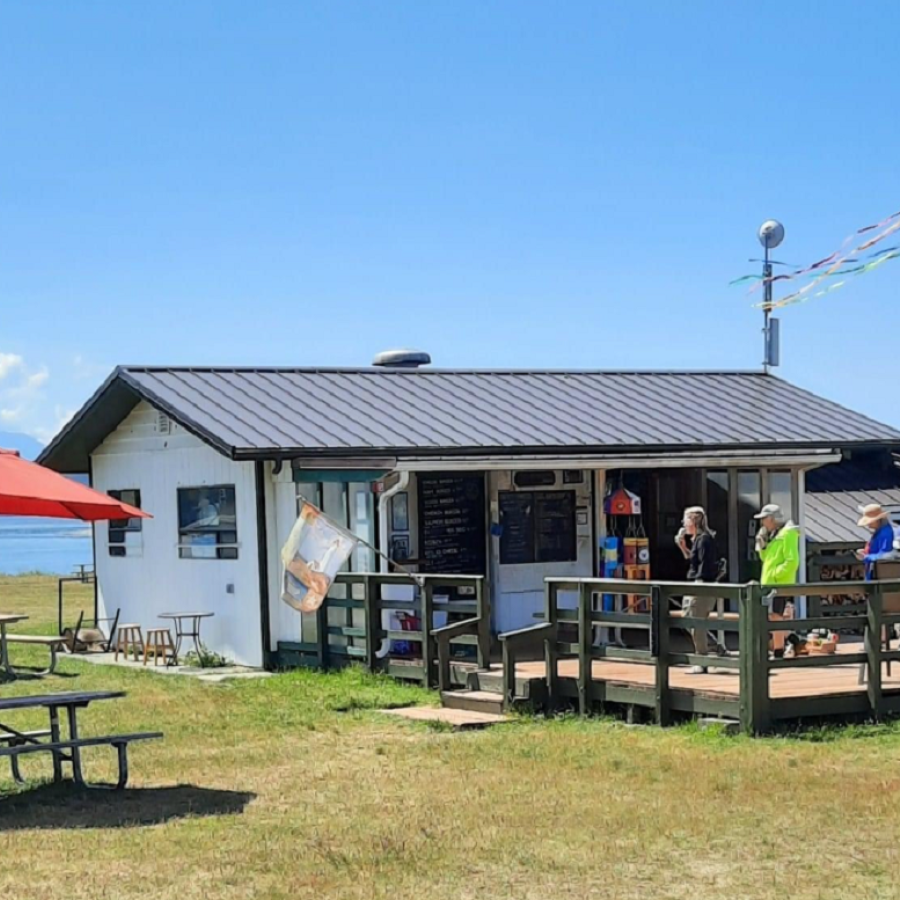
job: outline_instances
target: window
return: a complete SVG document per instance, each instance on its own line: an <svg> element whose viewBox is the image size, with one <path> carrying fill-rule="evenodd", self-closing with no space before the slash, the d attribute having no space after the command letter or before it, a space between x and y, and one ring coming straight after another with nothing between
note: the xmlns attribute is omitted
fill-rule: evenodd
<svg viewBox="0 0 900 900"><path fill-rule="evenodd" d="M500 564L507 565L573 561L577 560L576 514L575 491L557 491L499 492L500 525Z"/></svg>
<svg viewBox="0 0 900 900"><path fill-rule="evenodd" d="M235 486L211 486L196 488L179 488L177 492L179 527L179 558L198 559L238 559L238 552L235 496Z"/></svg>
<svg viewBox="0 0 900 900"><path fill-rule="evenodd" d="M761 563L755 548L755 538L759 523L754 517L761 509L761 474L759 470L738 471L738 549L739 553L738 564L738 577L741 583L759 579L761 571Z"/></svg>
<svg viewBox="0 0 900 900"><path fill-rule="evenodd" d="M123 520L110 520L108 526L108 545L109 555L113 557L140 556L142 552L142 519L138 518ZM140 491L136 489L108 490L111 497L133 507L141 508L141 498Z"/></svg>
<svg viewBox="0 0 900 900"><path fill-rule="evenodd" d="M556 475L554 471L549 471L540 470L536 471L528 471L516 472L513 477L514 484L520 488L525 488L555 485L556 479Z"/></svg>
<svg viewBox="0 0 900 900"><path fill-rule="evenodd" d="M768 475L768 483L769 495L768 502L779 505L786 518L791 518L793 513L792 486L792 473L788 471L781 471L769 470Z"/></svg>

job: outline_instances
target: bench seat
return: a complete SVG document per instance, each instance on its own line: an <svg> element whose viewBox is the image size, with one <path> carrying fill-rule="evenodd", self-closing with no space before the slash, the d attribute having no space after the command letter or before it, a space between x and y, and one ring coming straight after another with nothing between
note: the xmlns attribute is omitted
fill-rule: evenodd
<svg viewBox="0 0 900 900"><path fill-rule="evenodd" d="M62 647L65 643L65 638L48 636L32 635L7 634L7 643L33 644L38 645Z"/></svg>
<svg viewBox="0 0 900 900"><path fill-rule="evenodd" d="M56 669L59 651L65 647L67 641L61 636L52 636L17 634L7 634L6 640L8 644L21 644L47 647L50 652L50 665L36 674L43 675L52 674Z"/></svg>
<svg viewBox="0 0 900 900"><path fill-rule="evenodd" d="M64 741L41 743L18 743L5 747L0 746L0 757L10 757L13 776L18 783L24 783L18 767L18 756L45 752L53 754L56 764L56 770L60 761L72 762L74 779L81 787L122 789L126 786L128 778L127 748L130 742L157 739L164 737L162 732L138 733L73 739ZM112 746L117 750L119 772L116 785L90 785L84 780L81 767L80 751L85 747ZM0 737L0 744L6 739Z"/></svg>

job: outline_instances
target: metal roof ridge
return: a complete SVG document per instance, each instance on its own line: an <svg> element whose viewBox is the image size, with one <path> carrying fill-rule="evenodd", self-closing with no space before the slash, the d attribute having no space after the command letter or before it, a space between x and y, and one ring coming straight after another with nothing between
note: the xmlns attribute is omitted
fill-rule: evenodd
<svg viewBox="0 0 900 900"><path fill-rule="evenodd" d="M248 373L262 372L269 373L303 373L400 375L404 376L425 375L561 375L607 375L740 376L777 377L758 369L719 369L635 368L616 369L612 368L460 368L450 367L444 368L431 366L415 368L364 366L284 366L148 365L121 365L119 369L134 373L181 372Z"/></svg>

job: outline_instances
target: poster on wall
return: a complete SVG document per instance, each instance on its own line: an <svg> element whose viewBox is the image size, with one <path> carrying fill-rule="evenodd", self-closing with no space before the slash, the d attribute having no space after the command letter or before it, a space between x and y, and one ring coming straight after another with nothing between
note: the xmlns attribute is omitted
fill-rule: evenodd
<svg viewBox="0 0 900 900"><path fill-rule="evenodd" d="M282 600L293 608L304 613L313 612L321 606L335 577L340 569L349 558L358 544L357 538L336 524L310 503L304 501L297 520L282 550L283 576L283 589Z"/></svg>

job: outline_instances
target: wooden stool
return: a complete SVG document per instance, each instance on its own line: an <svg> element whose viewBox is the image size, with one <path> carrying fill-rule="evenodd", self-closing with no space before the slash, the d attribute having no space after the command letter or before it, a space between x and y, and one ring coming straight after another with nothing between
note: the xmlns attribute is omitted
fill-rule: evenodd
<svg viewBox="0 0 900 900"><path fill-rule="evenodd" d="M144 640L140 626L136 624L123 624L118 626L115 647L115 660L117 661L121 651L126 659L127 659L130 646L132 648L135 662L139 660L138 653L138 647L142 651L145 649L144 644Z"/></svg>
<svg viewBox="0 0 900 900"><path fill-rule="evenodd" d="M170 664L175 664L177 660L173 640L169 628L153 628L147 630L144 651L144 665L147 664L149 654L152 648L154 659L154 666L158 665L158 660L161 654L165 662L168 653Z"/></svg>

